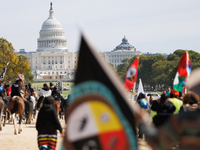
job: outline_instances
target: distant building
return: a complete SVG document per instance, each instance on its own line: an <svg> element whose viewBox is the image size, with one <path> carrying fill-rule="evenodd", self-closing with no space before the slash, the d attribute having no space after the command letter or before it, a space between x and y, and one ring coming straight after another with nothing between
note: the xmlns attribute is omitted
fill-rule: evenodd
<svg viewBox="0 0 200 150"><path fill-rule="evenodd" d="M32 70L32 74L34 75L34 81L53 79L55 80L60 79L70 80L74 78L75 71L77 68L78 53L68 52L67 45L67 40L64 35L64 31L60 22L54 17L54 12L51 4L51 6L49 12L49 16L47 20L42 24L42 27L40 31L40 36L37 40L37 51L31 52L27 52L23 49L20 49L19 55L23 55L28 57L30 61L30 66Z"/></svg>
<svg viewBox="0 0 200 150"><path fill-rule="evenodd" d="M124 35L124 38L122 39L122 43L115 48L115 49L110 52L104 52L103 54L108 63L110 63L115 67L119 65L120 64L122 64L122 60L125 58L131 58L135 56L136 55L141 55L141 52L140 51L136 51L136 48L128 43L128 41Z"/></svg>

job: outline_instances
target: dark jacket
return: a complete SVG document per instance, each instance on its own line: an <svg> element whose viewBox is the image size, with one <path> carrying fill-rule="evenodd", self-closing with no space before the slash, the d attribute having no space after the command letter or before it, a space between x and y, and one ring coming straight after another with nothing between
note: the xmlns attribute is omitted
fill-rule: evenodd
<svg viewBox="0 0 200 150"><path fill-rule="evenodd" d="M12 88L11 97L16 96L22 97L20 91L21 93L21 85L18 83L16 83L12 85L11 90Z"/></svg>
<svg viewBox="0 0 200 150"><path fill-rule="evenodd" d="M53 90L51 95L53 96L55 100L61 100L61 96L59 91L57 90Z"/></svg>
<svg viewBox="0 0 200 150"><path fill-rule="evenodd" d="M38 132L38 134L57 134L57 128L62 134L62 128L58 119L58 118L55 108L50 104L44 104L40 110L38 116L36 124L36 128Z"/></svg>
<svg viewBox="0 0 200 150"><path fill-rule="evenodd" d="M153 118L153 122L157 127L165 123L173 113L176 109L174 105L173 104L173 103L167 101L163 103L159 103L156 101L154 101L151 107L151 111L152 110L157 112L157 115Z"/></svg>

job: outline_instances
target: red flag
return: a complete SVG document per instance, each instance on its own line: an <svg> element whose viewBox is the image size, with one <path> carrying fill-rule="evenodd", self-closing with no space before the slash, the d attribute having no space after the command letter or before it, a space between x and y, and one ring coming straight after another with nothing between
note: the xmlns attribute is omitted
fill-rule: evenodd
<svg viewBox="0 0 200 150"><path fill-rule="evenodd" d="M129 68L126 74L126 79L124 85L124 87L129 91L132 87L133 89L134 83L135 83L137 79L138 67L139 61L139 57L136 58L136 59Z"/></svg>
<svg viewBox="0 0 200 150"><path fill-rule="evenodd" d="M181 58L178 66L178 71L176 72L178 72L180 76L187 77L189 71L187 70L191 68L190 59L187 53L188 52L184 52L184 53Z"/></svg>

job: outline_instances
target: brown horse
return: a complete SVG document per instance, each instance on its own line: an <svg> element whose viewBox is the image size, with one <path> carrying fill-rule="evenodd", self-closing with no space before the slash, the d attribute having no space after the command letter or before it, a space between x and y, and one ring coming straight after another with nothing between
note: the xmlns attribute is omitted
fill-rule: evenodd
<svg viewBox="0 0 200 150"><path fill-rule="evenodd" d="M21 125L22 119L24 108L24 102L22 98L18 96L13 96L10 100L8 104L8 109L11 113L13 118L14 130L14 134L17 134L16 127L16 115L20 116L19 117L19 127L18 134L20 134L22 130Z"/></svg>
<svg viewBox="0 0 200 150"><path fill-rule="evenodd" d="M0 98L0 131L2 131L2 122L3 116L2 116L4 111L5 111L6 106L5 103L1 97ZM4 126L5 124L5 117L4 119Z"/></svg>
<svg viewBox="0 0 200 150"><path fill-rule="evenodd" d="M59 114L59 113L61 110L60 106L61 106L60 102L56 100L55 101L56 105L55 106L57 114L58 116Z"/></svg>

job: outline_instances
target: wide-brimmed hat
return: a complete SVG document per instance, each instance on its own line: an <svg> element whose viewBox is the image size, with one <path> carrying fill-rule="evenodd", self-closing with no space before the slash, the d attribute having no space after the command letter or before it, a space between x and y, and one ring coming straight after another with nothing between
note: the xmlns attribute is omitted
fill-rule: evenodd
<svg viewBox="0 0 200 150"><path fill-rule="evenodd" d="M20 81L22 82L24 81L20 78L16 78L16 81Z"/></svg>

